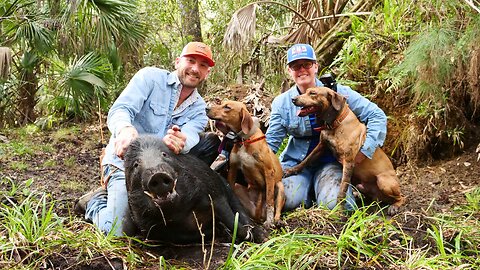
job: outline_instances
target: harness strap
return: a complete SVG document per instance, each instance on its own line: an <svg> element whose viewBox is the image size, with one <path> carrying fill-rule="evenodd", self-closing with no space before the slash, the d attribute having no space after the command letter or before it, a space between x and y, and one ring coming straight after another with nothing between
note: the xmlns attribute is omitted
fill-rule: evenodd
<svg viewBox="0 0 480 270"><path fill-rule="evenodd" d="M241 145L245 145L252 144L261 140L267 139L266 138L266 136L264 135L261 136L256 138L250 138L246 140L240 140L236 142L237 144L241 146Z"/></svg>

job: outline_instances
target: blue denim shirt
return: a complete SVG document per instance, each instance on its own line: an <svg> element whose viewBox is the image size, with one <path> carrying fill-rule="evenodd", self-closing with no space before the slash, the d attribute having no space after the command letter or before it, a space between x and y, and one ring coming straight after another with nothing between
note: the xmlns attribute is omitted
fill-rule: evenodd
<svg viewBox="0 0 480 270"><path fill-rule="evenodd" d="M312 129L308 116L302 117L297 116L297 111L300 109L292 103L292 98L299 95L296 85L287 91L281 94L274 99L272 103L268 130L266 131L267 142L270 148L276 153L284 139L289 136L288 143L284 150L280 155L280 160L283 167L291 167L301 162L308 154L308 150L312 134ZM377 147L381 147L385 139L387 119L385 113L374 103L365 98L349 87L337 84L337 93L344 95L350 108L361 121L366 124L367 128L366 140L361 148L361 152L371 159ZM316 82L317 86L324 86L317 78Z"/></svg>
<svg viewBox="0 0 480 270"><path fill-rule="evenodd" d="M138 71L132 78L127 86L114 103L108 113L107 124L111 134L110 140L106 148L106 154L101 165L111 164L123 170L124 168L123 161L115 154L114 145L114 139L122 128L129 126L135 127L139 134L152 134L160 137L164 137L168 129L173 125L178 125L183 133L187 136L186 144L181 153L186 153L199 142L199 133L204 130L208 122L205 109L207 105L196 89L178 108L174 109L178 101L181 88L180 82L176 72L171 72L153 67L147 67Z"/></svg>

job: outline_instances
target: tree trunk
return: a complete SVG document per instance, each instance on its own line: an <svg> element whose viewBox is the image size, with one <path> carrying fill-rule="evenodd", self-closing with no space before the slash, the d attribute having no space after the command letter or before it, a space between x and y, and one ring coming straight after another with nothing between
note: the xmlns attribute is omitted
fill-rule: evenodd
<svg viewBox="0 0 480 270"><path fill-rule="evenodd" d="M198 0L178 0L178 4L181 12L182 28L182 32L183 36L187 38L187 40L192 41L202 41L201 26L200 21Z"/></svg>
<svg viewBox="0 0 480 270"><path fill-rule="evenodd" d="M21 119L18 119L18 124L23 125L34 122L36 120L36 116L34 110L36 103L35 97L38 87L38 81L34 71L24 70L22 77L22 83L19 88L19 99L18 108L21 114Z"/></svg>

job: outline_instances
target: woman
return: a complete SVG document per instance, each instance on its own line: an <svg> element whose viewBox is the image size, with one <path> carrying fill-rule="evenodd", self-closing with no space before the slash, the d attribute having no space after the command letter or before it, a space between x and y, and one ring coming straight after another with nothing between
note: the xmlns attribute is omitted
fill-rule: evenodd
<svg viewBox="0 0 480 270"><path fill-rule="evenodd" d="M292 98L305 92L307 88L324 85L317 79L318 65L313 48L307 44L295 44L287 51L287 60L288 72L295 83L289 90L276 97L272 103L269 127L266 133L267 142L273 151L277 152L284 139L288 136L288 143L279 157L283 168L292 167L301 162L313 149L319 143L319 132L312 130L317 127L313 115L302 117L297 116L297 112L300 108L295 106L292 102ZM286 202L284 209L290 210L302 205L309 207L315 202L319 205L323 205L331 209L335 206L342 176L342 166L328 149L322 156L310 166L305 168L301 173L287 177L282 180L285 187ZM357 164L367 158L371 159L377 147L382 147L386 134L386 115L377 105L371 102L349 87L337 84L336 91L346 97L350 108L367 127L366 139L364 143L356 157ZM351 187L349 187L347 193L346 209L353 210L356 206Z"/></svg>

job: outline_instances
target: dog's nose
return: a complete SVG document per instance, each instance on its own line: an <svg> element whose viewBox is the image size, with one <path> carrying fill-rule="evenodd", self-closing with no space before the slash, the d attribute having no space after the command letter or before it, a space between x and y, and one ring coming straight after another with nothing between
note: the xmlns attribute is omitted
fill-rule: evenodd
<svg viewBox="0 0 480 270"><path fill-rule="evenodd" d="M297 98L295 97L292 98L292 103L294 103L295 105Z"/></svg>
<svg viewBox="0 0 480 270"><path fill-rule="evenodd" d="M206 107L205 109L207 114L210 110L210 107Z"/></svg>

